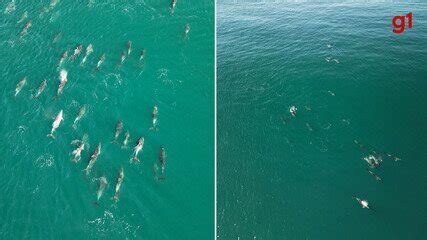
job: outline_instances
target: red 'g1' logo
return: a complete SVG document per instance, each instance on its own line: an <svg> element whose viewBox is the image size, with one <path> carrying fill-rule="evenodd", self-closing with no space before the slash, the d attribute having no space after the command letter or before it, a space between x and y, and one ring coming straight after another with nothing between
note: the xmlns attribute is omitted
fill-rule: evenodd
<svg viewBox="0 0 427 240"><path fill-rule="evenodd" d="M410 28L410 30L413 26L413 22L412 18L413 14L411 13L409 13L405 15L407 16L397 16L393 17L392 22L393 28L393 32L397 34L400 34L404 32L405 30L405 20L407 17L408 21L408 28Z"/></svg>

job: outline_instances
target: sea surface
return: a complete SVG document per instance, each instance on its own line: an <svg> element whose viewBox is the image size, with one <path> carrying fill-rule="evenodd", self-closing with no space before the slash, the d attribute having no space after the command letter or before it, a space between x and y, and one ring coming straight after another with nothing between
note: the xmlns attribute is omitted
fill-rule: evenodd
<svg viewBox="0 0 427 240"><path fill-rule="evenodd" d="M218 239L427 239L427 67L427 4L423 1L404 3L385 1L253 1L249 2L219 0L217 7L218 31L217 59L218 111ZM413 12L413 28L399 35L392 33L391 18ZM362 158L370 155L383 160L377 168L370 168ZM368 200L371 209L362 209L353 196ZM296 116L292 117L289 110L292 105L297 108ZM377 181L366 169L378 175L383 180Z"/></svg>
<svg viewBox="0 0 427 240"><path fill-rule="evenodd" d="M41 1L7 0L0 3L0 209L0 239L211 239L214 235L214 63L214 3L210 1L178 1L172 15L169 1L140 0L126 1L111 0L59 1ZM82 139L85 133L88 137L86 146L78 163L73 163L71 152L78 146L70 144L73 140ZM102 144L101 152L89 176L83 171L98 143ZM131 161L132 151L138 138L144 136L145 142L137 164ZM112 201L120 165L125 171L118 202ZM45 136L50 132L54 118L63 109L63 120L54 133L55 139ZM166 148L165 180L162 176L158 158L160 145ZM61 95L57 96L60 72L63 68L68 72L68 80ZM98 203L96 195L101 176L105 176L108 183ZM123 129L117 143L113 143L117 120L123 121ZM152 112L155 105L159 106L157 130L152 130ZM73 122L81 106L86 106L86 113L73 129ZM93 44L93 52L84 64L80 65L88 44ZM70 58L78 44L83 44L82 53L72 62ZM43 79L47 82L46 88L38 98L33 97ZM26 76L26 84L15 98L15 87ZM121 146L126 131L130 132L128 148L122 150ZM30 19L32 25L21 38L20 33ZM61 56L68 49L68 55L62 66L58 66ZM96 64L104 53L106 59L97 71ZM127 41L132 41L132 50L128 56ZM119 66L121 52L125 52L124 63ZM140 53L145 49L144 57L140 61ZM186 23L190 31L185 35Z"/></svg>

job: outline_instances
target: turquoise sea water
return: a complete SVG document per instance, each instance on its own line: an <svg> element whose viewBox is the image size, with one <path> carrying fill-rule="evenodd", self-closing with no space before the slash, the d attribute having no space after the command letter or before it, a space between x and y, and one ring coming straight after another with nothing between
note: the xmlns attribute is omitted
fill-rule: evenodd
<svg viewBox="0 0 427 240"><path fill-rule="evenodd" d="M0 90L0 239L210 239L214 234L213 186L214 78L214 5L212 1L178 1L172 16L170 12L170 1L115 1L60 1L49 9L49 1L1 1L0 24ZM82 138L84 134L88 134L88 144L79 163L71 162L71 153L76 146L71 145L72 140ZM165 182L156 180L154 165L158 164L159 146L166 148ZM121 144L127 129L130 133L129 148L123 149L113 142L116 122L121 119L123 123L123 131L118 139ZM140 136L146 137L139 164L130 163L133 148ZM88 178L83 171L98 143L102 143L101 153ZM65 118L55 133L56 139L48 138L54 118L62 108ZM112 199L120 165L125 171L117 204ZM68 71L68 80L60 97L56 98L60 69ZM94 204L101 175L106 175L108 183L98 205ZM150 131L153 105L158 105L158 131ZM128 40L132 41L132 50L121 66L117 66ZM86 106L86 113L74 130L71 126L82 105ZM44 78L48 85L38 99L31 98ZM75 47L80 44L84 45L82 53L74 62L69 61ZM93 51L83 66L79 66L88 44L93 44ZM20 93L14 98L16 84L26 76L28 80ZM21 39L20 31L31 18L32 25ZM69 51L67 60L58 68L59 59L65 50ZM96 63L103 53L106 57L99 71L95 71ZM145 58L139 63L139 54L145 48ZM26 10L28 18L17 23ZM185 37L186 24L190 25L190 30Z"/></svg>
<svg viewBox="0 0 427 240"><path fill-rule="evenodd" d="M427 154L425 150L427 131L427 3L401 3L358 1L317 1L313 3L287 3L283 1L264 1L260 3L245 3L241 1L219 1L217 6L218 30L218 239L425 239L427 235ZM409 12L413 13L413 29L408 29L401 35L392 34L391 18L396 15L403 15ZM369 169L381 177L383 181L377 181L367 172L368 164L360 159L375 152L384 160L377 169ZM371 210L362 209L352 196L368 200ZM296 117L292 117L288 110L292 105L298 108ZM354 139L364 146L354 144ZM396 156L402 161L393 161Z"/></svg>

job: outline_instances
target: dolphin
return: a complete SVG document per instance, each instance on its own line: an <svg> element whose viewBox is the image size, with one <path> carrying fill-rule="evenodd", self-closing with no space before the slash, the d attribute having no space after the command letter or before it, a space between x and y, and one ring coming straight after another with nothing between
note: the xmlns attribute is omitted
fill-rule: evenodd
<svg viewBox="0 0 427 240"><path fill-rule="evenodd" d="M159 162L161 166L161 169L163 175L165 170L166 152L165 149L162 145L160 148L159 157Z"/></svg>
<svg viewBox="0 0 427 240"><path fill-rule="evenodd" d="M28 12L26 11L21 15L20 19L17 21L17 25L18 24L24 21L28 16Z"/></svg>
<svg viewBox="0 0 427 240"><path fill-rule="evenodd" d="M104 53L99 59L97 63L96 70L99 70L101 66L105 60L105 56L106 57Z"/></svg>
<svg viewBox="0 0 427 240"><path fill-rule="evenodd" d="M21 38L26 34L28 30L32 25L32 20L30 19L24 26L21 32L20 31L20 36Z"/></svg>
<svg viewBox="0 0 427 240"><path fill-rule="evenodd" d="M152 118L152 127L149 129L155 130L157 127L157 121L158 111L158 107L156 105L153 107Z"/></svg>
<svg viewBox="0 0 427 240"><path fill-rule="evenodd" d="M370 175L374 177L376 179L374 180L381 181L382 180L380 176L368 169L366 169Z"/></svg>
<svg viewBox="0 0 427 240"><path fill-rule="evenodd" d="M34 97L34 98L38 98L44 90L47 84L47 81L45 80L43 80L39 86L39 87Z"/></svg>
<svg viewBox="0 0 427 240"><path fill-rule="evenodd" d="M129 131L126 131L124 140L123 141L122 148L127 148L127 146L130 135Z"/></svg>
<svg viewBox="0 0 427 240"><path fill-rule="evenodd" d="M353 198L363 207L361 208L365 208L369 209L369 204L367 200L363 200L353 196Z"/></svg>
<svg viewBox="0 0 427 240"><path fill-rule="evenodd" d="M368 155L368 156L363 158L363 160L367 162L371 168L377 168L380 164L382 161L383 160L379 157L375 157L375 156L371 154L372 155Z"/></svg>
<svg viewBox="0 0 427 240"><path fill-rule="evenodd" d="M91 44L89 44L86 49L86 52L84 57L82 61L81 60L81 65L83 65L86 61L88 57L93 51L93 45Z"/></svg>
<svg viewBox="0 0 427 240"><path fill-rule="evenodd" d="M131 54L132 48L132 41L129 40L127 43L127 55L129 56Z"/></svg>
<svg viewBox="0 0 427 240"><path fill-rule="evenodd" d="M185 26L184 36L187 37L189 33L190 29L190 25L187 23Z"/></svg>
<svg viewBox="0 0 427 240"><path fill-rule="evenodd" d="M74 149L72 153L74 156L72 160L73 162L77 162L80 161L81 157L81 153L84 149L85 148L85 144L82 140L82 143L81 141L79 145L75 150Z"/></svg>
<svg viewBox="0 0 427 240"><path fill-rule="evenodd" d="M99 184L97 192L97 200L98 202L101 197L105 188L108 183L106 178L107 177L103 176L99 179Z"/></svg>
<svg viewBox="0 0 427 240"><path fill-rule="evenodd" d="M99 143L97 147L94 151L87 166L84 170L86 173L86 175L90 175L89 174L96 161L98 157L101 152L101 143Z"/></svg>
<svg viewBox="0 0 427 240"><path fill-rule="evenodd" d="M58 128L60 124L63 119L63 110L60 110L60 111L57 115L52 125L52 128L50 134L46 135L49 137L55 138L53 134L57 128Z"/></svg>
<svg viewBox="0 0 427 240"><path fill-rule="evenodd" d="M72 126L74 127L72 128L76 128L76 124L79 122L86 112L86 107L84 104L79 110L78 114L74 121Z"/></svg>
<svg viewBox="0 0 427 240"><path fill-rule="evenodd" d="M145 49L143 49L142 51L141 49L139 60L140 62L144 59L145 55Z"/></svg>
<svg viewBox="0 0 427 240"><path fill-rule="evenodd" d="M113 198L113 199L116 203L119 199L119 194L122 182L123 182L124 174L123 167L121 166L119 170L117 181L115 188L115 194Z"/></svg>
<svg viewBox="0 0 427 240"><path fill-rule="evenodd" d="M85 147L86 147L86 143L88 140L88 135L86 134L84 134L82 138L82 140L74 140L70 143L74 144L78 144L77 148L75 150L74 149L72 153L74 156L72 160L73 162L77 162L80 161L81 157L81 152L84 151Z"/></svg>
<svg viewBox="0 0 427 240"><path fill-rule="evenodd" d="M15 96L14 94L15 98L20 92L25 85L26 85L27 77L24 77L21 81L20 80L16 86L15 91Z"/></svg>
<svg viewBox="0 0 427 240"><path fill-rule="evenodd" d="M15 0L12 0L6 7L4 11L5 14L9 14L16 10L16 5Z"/></svg>
<svg viewBox="0 0 427 240"><path fill-rule="evenodd" d="M55 43L59 41L62 37L62 33L60 32L56 34L53 40L53 43Z"/></svg>
<svg viewBox="0 0 427 240"><path fill-rule="evenodd" d="M296 116L297 108L295 106L291 106L289 110L289 111L291 114L291 115L295 117Z"/></svg>
<svg viewBox="0 0 427 240"><path fill-rule="evenodd" d="M120 61L118 65L121 66L125 60L126 59L126 55L125 52L122 52L120 57Z"/></svg>
<svg viewBox="0 0 427 240"><path fill-rule="evenodd" d="M116 124L116 128L114 141L112 141L116 143L118 138L122 131L123 125L122 121L120 119Z"/></svg>
<svg viewBox="0 0 427 240"><path fill-rule="evenodd" d="M58 66L61 66L64 62L68 56L68 50L66 50L61 56Z"/></svg>
<svg viewBox="0 0 427 240"><path fill-rule="evenodd" d="M62 69L60 72L60 83L58 87L57 94L58 96L61 95L62 92L65 85L68 80L67 78L68 72L66 70Z"/></svg>
<svg viewBox="0 0 427 240"><path fill-rule="evenodd" d="M83 45L79 44L74 50L74 52L72 56L71 57L71 61L74 61L76 58L77 57L80 55L83 48Z"/></svg>
<svg viewBox="0 0 427 240"><path fill-rule="evenodd" d="M138 157L137 157L139 152L142 150L144 143L144 137L140 137L137 142L137 144L134 148L134 157L131 159L134 161L139 161Z"/></svg>
<svg viewBox="0 0 427 240"><path fill-rule="evenodd" d="M170 6L170 10L172 16L173 15L176 4L176 0L171 0Z"/></svg>

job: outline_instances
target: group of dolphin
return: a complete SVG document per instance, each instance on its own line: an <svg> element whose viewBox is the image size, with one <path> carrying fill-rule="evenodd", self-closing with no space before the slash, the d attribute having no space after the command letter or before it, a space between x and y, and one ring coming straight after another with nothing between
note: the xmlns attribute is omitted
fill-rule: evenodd
<svg viewBox="0 0 427 240"><path fill-rule="evenodd" d="M87 135L84 135L82 140L77 140L72 142L72 144L77 144L77 148L72 151L73 158L72 161L75 162L80 162L82 152L85 148L86 143L87 139ZM87 176L89 175L99 156L101 152L102 143L99 143L93 152L87 165L84 170ZM48 136L54 138L54 132L60 125L63 120L63 110L60 110L52 124L52 128ZM144 142L144 137L140 137L137 142L134 148L132 160L135 162L139 162L138 155L143 148ZM120 167L116 185L115 190L114 200L118 201L119 192L124 176L123 167ZM161 167L161 172L164 176L166 155L165 148L161 145L159 155L159 163ZM104 189L107 183L106 177L102 176L99 180L99 185L97 193L97 201L101 197ZM116 129L113 143L116 143L122 131L123 127L123 123L119 120L116 125ZM158 110L157 106L154 105L152 115L152 125L151 129L157 129L157 120ZM85 106L82 106L77 116L74 121L73 126L82 118L85 112ZM122 146L122 148L127 148L127 144L130 136L129 130L125 134Z"/></svg>
<svg viewBox="0 0 427 240"><path fill-rule="evenodd" d="M123 64L127 57L129 57L132 51L132 41L129 40L126 45L126 50L121 53L120 58L120 59L117 65L119 67ZM94 51L93 44L89 44L86 48L85 54L83 58L80 63L82 67L86 62L88 58L93 52ZM83 46L82 44L78 44L74 49L72 56L70 58L71 61L74 61L81 54L83 50ZM97 58L95 70L99 71L106 58L106 54L104 53ZM62 54L60 58L58 66L61 67L66 60L68 59L69 51L65 50ZM145 49L140 50L139 59L139 63L141 64L144 58L145 54Z"/></svg>
<svg viewBox="0 0 427 240"><path fill-rule="evenodd" d="M59 83L57 91L57 96L61 95L65 86L68 81L68 71L62 68L63 64L68 60L74 62L82 53L84 48L82 44L78 44L74 49L71 56L69 56L69 51L65 50L60 57L58 65L59 70ZM87 144L87 135L85 134L81 140L76 140L71 143L77 146L72 152L73 157L71 160L76 163L81 160L81 156ZM97 160L101 152L102 143L99 143L93 152L85 169L82 170L89 175ZM59 127L64 119L64 111L61 109L56 116L52 124L51 132L47 136L55 139L54 133ZM133 150L131 161L135 162L139 162L138 154L142 151L144 144L144 137L139 137ZM118 202L120 189L123 181L124 175L123 166L120 166L115 189L114 200ZM162 175L160 179L164 179L166 155L166 151L164 147L160 146L158 161L160 165ZM119 68L131 54L132 50L132 42L128 41L126 45L126 49L121 53L118 65ZM108 183L104 174L99 180L99 184L97 192L97 203L101 197ZM86 46L85 52L80 64L82 66L86 63L89 57L94 51L93 43ZM80 108L72 126L75 130L77 128L76 124L83 118L86 112L86 106L84 105ZM152 112L152 125L150 130L157 130L158 107L155 105ZM33 94L33 98L38 98L44 91L47 85L47 81L45 78L39 85L37 91ZM27 84L27 77L25 77L17 83L14 96L16 97ZM116 130L113 142L117 143L119 137L123 128L123 123L119 120L116 125ZM32 25L32 20L30 19L25 24L19 34L21 38L25 36ZM105 52L97 60L95 69L99 71L106 58ZM126 131L122 144L122 148L126 148L130 137L129 131ZM53 9L57 3L57 0L52 0L51 4L42 11L47 12ZM26 10L16 24L20 24L28 18L28 13ZM142 49L139 56L140 64L144 59L146 49ZM176 0L171 0L170 7L172 15L176 5ZM190 30L190 24L185 24L185 36L187 36ZM55 44L62 36L61 32L55 36L53 41Z"/></svg>
<svg viewBox="0 0 427 240"><path fill-rule="evenodd" d="M64 69L63 68L60 72L59 83L57 91L57 96L61 95L64 87L68 80L67 75L68 77L68 72ZM24 77L18 82L15 88L15 92L14 96L16 97L21 91L25 86L27 83L27 77ZM45 89L47 85L47 81L45 78L40 84L36 92L33 96L33 98L37 98L42 94Z"/></svg>
<svg viewBox="0 0 427 240"><path fill-rule="evenodd" d="M366 168L367 172L377 181L382 181L382 178L377 174L373 171L373 170L378 168L381 164L383 161L383 154L386 157L395 161L400 161L401 159L389 153L380 154L378 153L374 150L370 150L358 141L354 139L354 143L360 147L363 150L370 152L371 153L367 156L363 157L362 160L366 162L370 168ZM353 196L353 197L359 204L362 208L366 208L369 209L369 202L366 200L361 199L357 197Z"/></svg>

